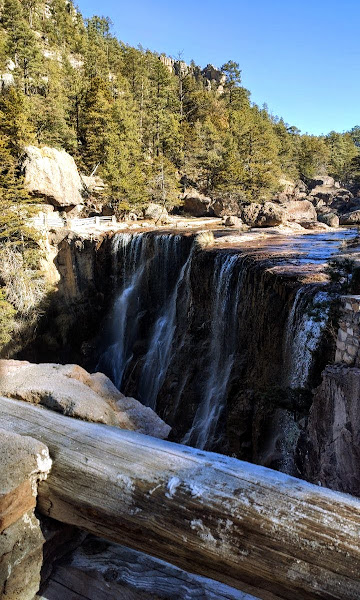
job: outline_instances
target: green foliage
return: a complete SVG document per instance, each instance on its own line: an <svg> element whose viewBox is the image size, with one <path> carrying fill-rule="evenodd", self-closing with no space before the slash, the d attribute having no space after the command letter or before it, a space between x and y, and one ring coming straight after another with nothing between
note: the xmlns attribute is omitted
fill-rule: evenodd
<svg viewBox="0 0 360 600"><path fill-rule="evenodd" d="M351 285L354 272L355 266L354 260L347 258L335 258L330 260L326 269L328 275L331 282L337 286L342 293L349 293Z"/></svg>
<svg viewBox="0 0 360 600"><path fill-rule="evenodd" d="M360 180L360 127L346 134L332 133L325 137L301 135L297 129L270 115L266 107L261 109L250 102L250 93L242 86L240 65L231 59L221 67L223 76L218 85L205 81L200 68L193 63L187 67L178 56L171 70L164 62L164 57L141 47L135 48L123 44L112 33L110 19L99 15L84 20L71 1L53 0L49 3L44 0L3 0L0 21L0 68L5 70L10 59L14 64L15 88L0 96L1 144L2 167L1 175L2 197L25 200L20 171L22 148L27 142L64 148L72 154L80 168L89 174L94 170L106 180L109 204L121 212L147 203L150 199L162 202L165 190L169 206L179 202L180 180L184 189L191 185L208 194L226 194L236 198L259 201L270 198L279 188L279 177L309 177L327 170L344 184L353 184Z"/></svg>
<svg viewBox="0 0 360 600"><path fill-rule="evenodd" d="M299 173L302 176L310 178L317 174L325 173L327 171L327 167L330 157L329 150L324 140L315 136L303 135L300 139L298 154Z"/></svg>
<svg viewBox="0 0 360 600"><path fill-rule="evenodd" d="M342 134L332 131L326 136L324 140L329 151L329 157L328 168L329 172L335 179L340 181L344 185L350 184L357 170L356 166L355 159L359 157L359 148L355 145L353 137L350 133L342 133Z"/></svg>

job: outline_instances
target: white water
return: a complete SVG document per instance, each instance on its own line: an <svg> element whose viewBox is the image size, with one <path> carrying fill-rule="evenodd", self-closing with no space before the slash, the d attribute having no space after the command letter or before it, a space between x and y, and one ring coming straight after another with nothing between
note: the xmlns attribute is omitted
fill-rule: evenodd
<svg viewBox="0 0 360 600"><path fill-rule="evenodd" d="M216 440L216 429L225 404L236 349L237 331L237 310L241 286L239 281L233 286L234 268L240 256L235 254L229 255L219 254L216 258L213 279L213 290L208 370L205 388L193 421L192 427L184 437L183 442L201 449L211 448Z"/></svg>
<svg viewBox="0 0 360 600"><path fill-rule="evenodd" d="M286 383L291 389L304 388L308 383L314 352L318 349L321 338L328 321L329 311L329 295L324 292L314 292L312 288L302 287L297 292L288 320L286 329L285 350L285 367L287 371L285 375Z"/></svg>
<svg viewBox="0 0 360 600"><path fill-rule="evenodd" d="M140 321L144 316L142 305L143 296L146 291L146 276L149 271L154 278L160 295L160 306L155 308L160 314L154 327L141 376L139 386L144 404L155 407L156 399L168 366L173 335L176 327L176 303L177 293L190 259L182 266L174 291L169 295L169 281L172 269L177 269L179 263L181 236L167 235L148 236L143 234L119 234L114 238L112 251L117 284L121 283L120 290L113 307L111 319L112 342L102 355L97 368L101 369L103 364L119 390L122 386L125 372L133 357L133 348L138 336ZM117 268L120 260L121 271Z"/></svg>
<svg viewBox="0 0 360 600"><path fill-rule="evenodd" d="M146 399L146 404L155 410L157 397L165 378L171 359L171 353L176 326L176 310L179 293L180 288L184 281L188 283L187 281L190 271L192 251L187 260L182 267L174 290L171 295L163 311L155 323L148 350L141 373L139 387L140 397Z"/></svg>

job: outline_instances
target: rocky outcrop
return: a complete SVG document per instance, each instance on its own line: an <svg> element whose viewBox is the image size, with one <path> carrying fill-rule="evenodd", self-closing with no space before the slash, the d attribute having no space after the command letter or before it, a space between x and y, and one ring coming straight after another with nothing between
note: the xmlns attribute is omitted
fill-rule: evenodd
<svg viewBox="0 0 360 600"><path fill-rule="evenodd" d="M166 438L171 429L149 408L144 406L135 399L126 397L118 391L109 379L101 373L96 373L92 375L77 365L41 364L31 364L24 361L0 360L0 394L7 397L22 400L34 404L38 404L66 415L87 421L101 423L131 430L135 430L155 437Z"/></svg>
<svg viewBox="0 0 360 600"><path fill-rule="evenodd" d="M213 201L211 198L204 195L200 193L197 190L193 189L186 193L183 198L183 211L191 216L196 217L203 217L210 216L210 217L215 215L214 209L212 207Z"/></svg>
<svg viewBox="0 0 360 600"><path fill-rule="evenodd" d="M81 179L85 187L85 189L88 193L93 194L100 194L104 192L105 190L105 184L103 180L98 176L95 175L91 176L87 176L83 174L81 174Z"/></svg>
<svg viewBox="0 0 360 600"><path fill-rule="evenodd" d="M171 221L170 220L168 213L165 207L155 203L150 203L144 210L144 218L152 220L157 224L167 223Z"/></svg>
<svg viewBox="0 0 360 600"><path fill-rule="evenodd" d="M68 153L63 150L48 147L38 148L34 146L27 146L25 149L26 156L23 165L25 176L24 184L27 190L35 196L39 196L43 197L50 203L57 207L66 207L78 205L83 203L82 193L83 187L74 159Z"/></svg>
<svg viewBox="0 0 360 600"><path fill-rule="evenodd" d="M1 443L0 470L0 595L3 600L32 600L40 585L40 574L42 563L44 538L38 521L34 514L37 492L37 483L47 477L51 467L51 462L48 449L45 445L30 437L26 437L0 429Z"/></svg>
<svg viewBox="0 0 360 600"><path fill-rule="evenodd" d="M343 214L340 217L340 224L343 225L356 225L360 223L360 210L354 210L354 211Z"/></svg>
<svg viewBox="0 0 360 600"><path fill-rule="evenodd" d="M283 206L286 208L287 220L291 222L296 222L300 224L304 222L311 222L317 220L317 214L315 209L313 205L310 201L306 200L301 200L297 201L291 201L287 203Z"/></svg>
<svg viewBox="0 0 360 600"><path fill-rule="evenodd" d="M260 206L259 211L253 224L256 227L271 227L279 225L284 223L287 221L288 217L285 207L270 202L266 202Z"/></svg>
<svg viewBox="0 0 360 600"><path fill-rule="evenodd" d="M307 451L304 451L307 477L312 481L317 482L326 487L360 496L360 369L348 367L342 365L328 366L323 373L322 383L316 390L312 407L310 413L308 429Z"/></svg>
<svg viewBox="0 0 360 600"><path fill-rule="evenodd" d="M335 228L339 227L339 223L340 223L338 215L332 212L327 213L323 214L318 214L318 218L317 216L319 222L324 223L330 227Z"/></svg>
<svg viewBox="0 0 360 600"><path fill-rule="evenodd" d="M231 227L242 228L243 224L242 220L238 217L234 216L224 216L223 219L222 224L226 227Z"/></svg>

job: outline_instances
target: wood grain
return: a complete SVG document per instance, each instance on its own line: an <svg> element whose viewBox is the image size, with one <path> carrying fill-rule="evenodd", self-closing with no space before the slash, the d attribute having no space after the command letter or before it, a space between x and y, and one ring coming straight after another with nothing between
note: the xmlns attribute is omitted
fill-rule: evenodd
<svg viewBox="0 0 360 600"><path fill-rule="evenodd" d="M50 475L39 487L39 508L45 514L93 533L161 558L188 571L208 577L243 590L243 581L255 587L260 598L270 598L269 592L290 600L309 600L314 598L356 600L360 597L360 501L349 496L318 487L274 471L230 458L102 425L86 423L11 399L0 398L1 427L37 438L48 446L54 462Z"/></svg>

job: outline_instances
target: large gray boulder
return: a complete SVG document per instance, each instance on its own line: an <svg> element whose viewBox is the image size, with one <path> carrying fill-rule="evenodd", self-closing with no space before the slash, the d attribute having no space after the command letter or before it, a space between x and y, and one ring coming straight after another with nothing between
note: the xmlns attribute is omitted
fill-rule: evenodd
<svg viewBox="0 0 360 600"><path fill-rule="evenodd" d="M223 219L222 224L227 227L231 227L242 228L243 224L242 220L238 217L232 215L230 216L224 216Z"/></svg>
<svg viewBox="0 0 360 600"><path fill-rule="evenodd" d="M97 373L90 375L86 370L76 365L44 364L32 364L25 361L5 360L0 360L0 395L40 405L71 417L91 422L96 422L131 430L161 438L166 438L170 431L170 427L164 423L156 413L133 398L125 397L103 373Z"/></svg>
<svg viewBox="0 0 360 600"><path fill-rule="evenodd" d="M308 200L288 201L284 207L287 213L287 220L291 222L296 222L300 224L303 222L309 222L317 220L317 213L315 208L313 204Z"/></svg>
<svg viewBox="0 0 360 600"><path fill-rule="evenodd" d="M287 220L287 213L286 209L282 206L274 203L269 202L265 202L260 208L260 209L255 220L254 227L273 227L285 223Z"/></svg>
<svg viewBox="0 0 360 600"><path fill-rule="evenodd" d="M333 177L326 175L317 175L312 178L307 179L306 184L307 182L307 185L311 190L319 186L338 187L340 187L338 183L335 183L335 181Z"/></svg>
<svg viewBox="0 0 360 600"><path fill-rule="evenodd" d="M330 227L336 228L339 227L339 218L335 213L329 212L331 213L318 214L318 221L324 223Z"/></svg>
<svg viewBox="0 0 360 600"><path fill-rule="evenodd" d="M25 176L24 183L27 190L32 194L38 196L45 197L48 202L58 207L64 207L78 205L83 203L82 192L83 186L74 160L66 151L48 147L38 148L34 146L27 146L25 149L26 156L23 165Z"/></svg>
<svg viewBox="0 0 360 600"><path fill-rule="evenodd" d="M156 203L150 203L144 210L144 216L146 219L150 219L154 221L159 224L171 222L166 208Z"/></svg>
<svg viewBox="0 0 360 600"><path fill-rule="evenodd" d="M212 206L213 213L217 217L223 217L228 215L241 216L240 211L241 213L241 202L237 199L230 197L225 197L219 198L214 199Z"/></svg>
<svg viewBox="0 0 360 600"><path fill-rule="evenodd" d="M340 216L340 225L356 225L360 223L360 210L357 210L344 214Z"/></svg>
<svg viewBox="0 0 360 600"><path fill-rule="evenodd" d="M193 189L184 195L183 202L184 202L183 207L184 212L194 217L202 217L213 216L215 215L214 211L212 207L213 200L211 198L199 193L198 191Z"/></svg>
<svg viewBox="0 0 360 600"><path fill-rule="evenodd" d="M251 203L247 204L242 204L240 207L240 216L244 223L250 226L254 226L256 221L262 205L258 203Z"/></svg>

